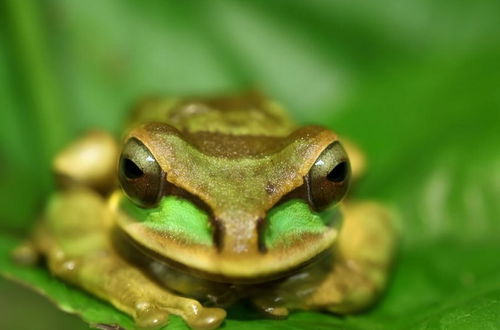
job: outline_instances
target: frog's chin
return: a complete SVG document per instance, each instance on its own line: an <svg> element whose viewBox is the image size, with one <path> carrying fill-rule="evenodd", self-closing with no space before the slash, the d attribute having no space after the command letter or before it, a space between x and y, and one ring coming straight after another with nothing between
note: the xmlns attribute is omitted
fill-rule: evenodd
<svg viewBox="0 0 500 330"><path fill-rule="evenodd" d="M159 262L179 271L217 282L240 283L255 283L264 282L284 277L313 262L330 251L338 236L338 229L333 227L325 227L324 231L320 233L303 235L300 240L295 240L293 244L277 246L272 249L249 254L224 254L214 246L210 246L191 244L170 238L169 236L153 230L131 219L125 215L121 215L115 234L116 241L121 242L120 246L128 246L151 259Z"/></svg>

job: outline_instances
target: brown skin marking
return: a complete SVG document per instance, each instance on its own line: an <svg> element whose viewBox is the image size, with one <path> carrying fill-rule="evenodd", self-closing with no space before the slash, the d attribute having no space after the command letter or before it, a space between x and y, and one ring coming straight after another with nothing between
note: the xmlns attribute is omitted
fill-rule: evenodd
<svg viewBox="0 0 500 330"><path fill-rule="evenodd" d="M276 188L275 188L274 184L273 184L270 182L268 182L265 188L266 192L271 195L272 194L274 193Z"/></svg>

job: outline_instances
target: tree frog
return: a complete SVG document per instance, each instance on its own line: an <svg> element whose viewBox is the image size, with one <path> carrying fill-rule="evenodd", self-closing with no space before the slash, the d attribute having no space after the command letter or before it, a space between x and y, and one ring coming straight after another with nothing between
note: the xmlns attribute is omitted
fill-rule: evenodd
<svg viewBox="0 0 500 330"><path fill-rule="evenodd" d="M333 131L319 126L297 127L278 104L255 93L247 93L230 97L210 98L151 98L140 103L133 111L120 144L110 133L93 132L81 138L56 156L53 165L59 188L50 199L41 220L28 241L14 252L18 262L32 263L42 256L54 275L108 302L134 318L138 328L159 328L167 323L169 314L179 315L192 329L213 329L219 327L226 317L225 308L240 300L247 300L265 315L274 318L285 318L291 310L318 310L341 314L358 312L370 306L384 289L394 253L396 236L390 212L379 203L343 200L351 181L356 179L362 170L361 154L348 143L342 143Z"/></svg>

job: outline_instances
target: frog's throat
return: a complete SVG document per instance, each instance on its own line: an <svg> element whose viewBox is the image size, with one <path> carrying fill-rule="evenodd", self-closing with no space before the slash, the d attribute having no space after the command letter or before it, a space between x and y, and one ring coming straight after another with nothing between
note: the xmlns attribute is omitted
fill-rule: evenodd
<svg viewBox="0 0 500 330"><path fill-rule="evenodd" d="M192 281L199 281L205 285L209 281L221 284L229 285L228 290L236 285L255 285L282 279L295 274L305 268L315 265L325 259L332 260L332 249L328 249L308 260L291 268L286 269L282 271L273 273L264 273L257 276L237 276L229 274L215 273L200 269L193 268L183 263L168 258L142 245L132 238L124 231L115 226L112 231L113 242L118 252L129 261L151 271L151 276L160 276L159 280L162 280L161 273L167 271L169 279L179 277L184 281L188 278ZM172 286L171 289L178 290L179 288L173 283L164 282L165 285Z"/></svg>
<svg viewBox="0 0 500 330"><path fill-rule="evenodd" d="M188 201L171 196L163 199L159 209L147 210L136 207L120 194L114 194L110 200L110 206L115 210L117 224L126 236L137 245L163 259L174 267L188 269L193 273L210 274L209 278L218 278L242 281L254 281L259 278L278 277L282 274L308 263L333 245L337 238L341 221L339 209L334 209L321 215L311 212L305 202L294 200L282 204L269 212L260 240L267 248L240 255L221 251L214 242L214 232L206 214Z"/></svg>

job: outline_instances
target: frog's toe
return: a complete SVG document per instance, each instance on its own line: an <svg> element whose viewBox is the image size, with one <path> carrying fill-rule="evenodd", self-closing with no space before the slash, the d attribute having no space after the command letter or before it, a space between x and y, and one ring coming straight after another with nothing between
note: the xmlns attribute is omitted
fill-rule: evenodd
<svg viewBox="0 0 500 330"><path fill-rule="evenodd" d="M282 306L278 307L268 307L261 309L261 312L266 316L273 319L286 319L289 313L288 309L285 307L280 307Z"/></svg>
<svg viewBox="0 0 500 330"><path fill-rule="evenodd" d="M147 303L139 303L136 307L136 311L134 319L136 324L138 328L143 329L157 329L167 324L168 320L169 313L165 310L154 307Z"/></svg>
<svg viewBox="0 0 500 330"><path fill-rule="evenodd" d="M260 312L265 316L269 318L276 319L284 319L289 315L289 311L286 307L277 305L276 304L273 299L268 299L271 297L256 297L251 300L253 304L258 310Z"/></svg>
<svg viewBox="0 0 500 330"><path fill-rule="evenodd" d="M218 328L224 320L226 316L226 310L219 308L205 308L203 307L195 313L184 319L192 329L209 330Z"/></svg>
<svg viewBox="0 0 500 330"><path fill-rule="evenodd" d="M12 251L11 257L14 262L18 264L23 265L30 266L35 264L39 261L40 257L39 253L35 247L30 241L27 241L16 247L14 251Z"/></svg>

